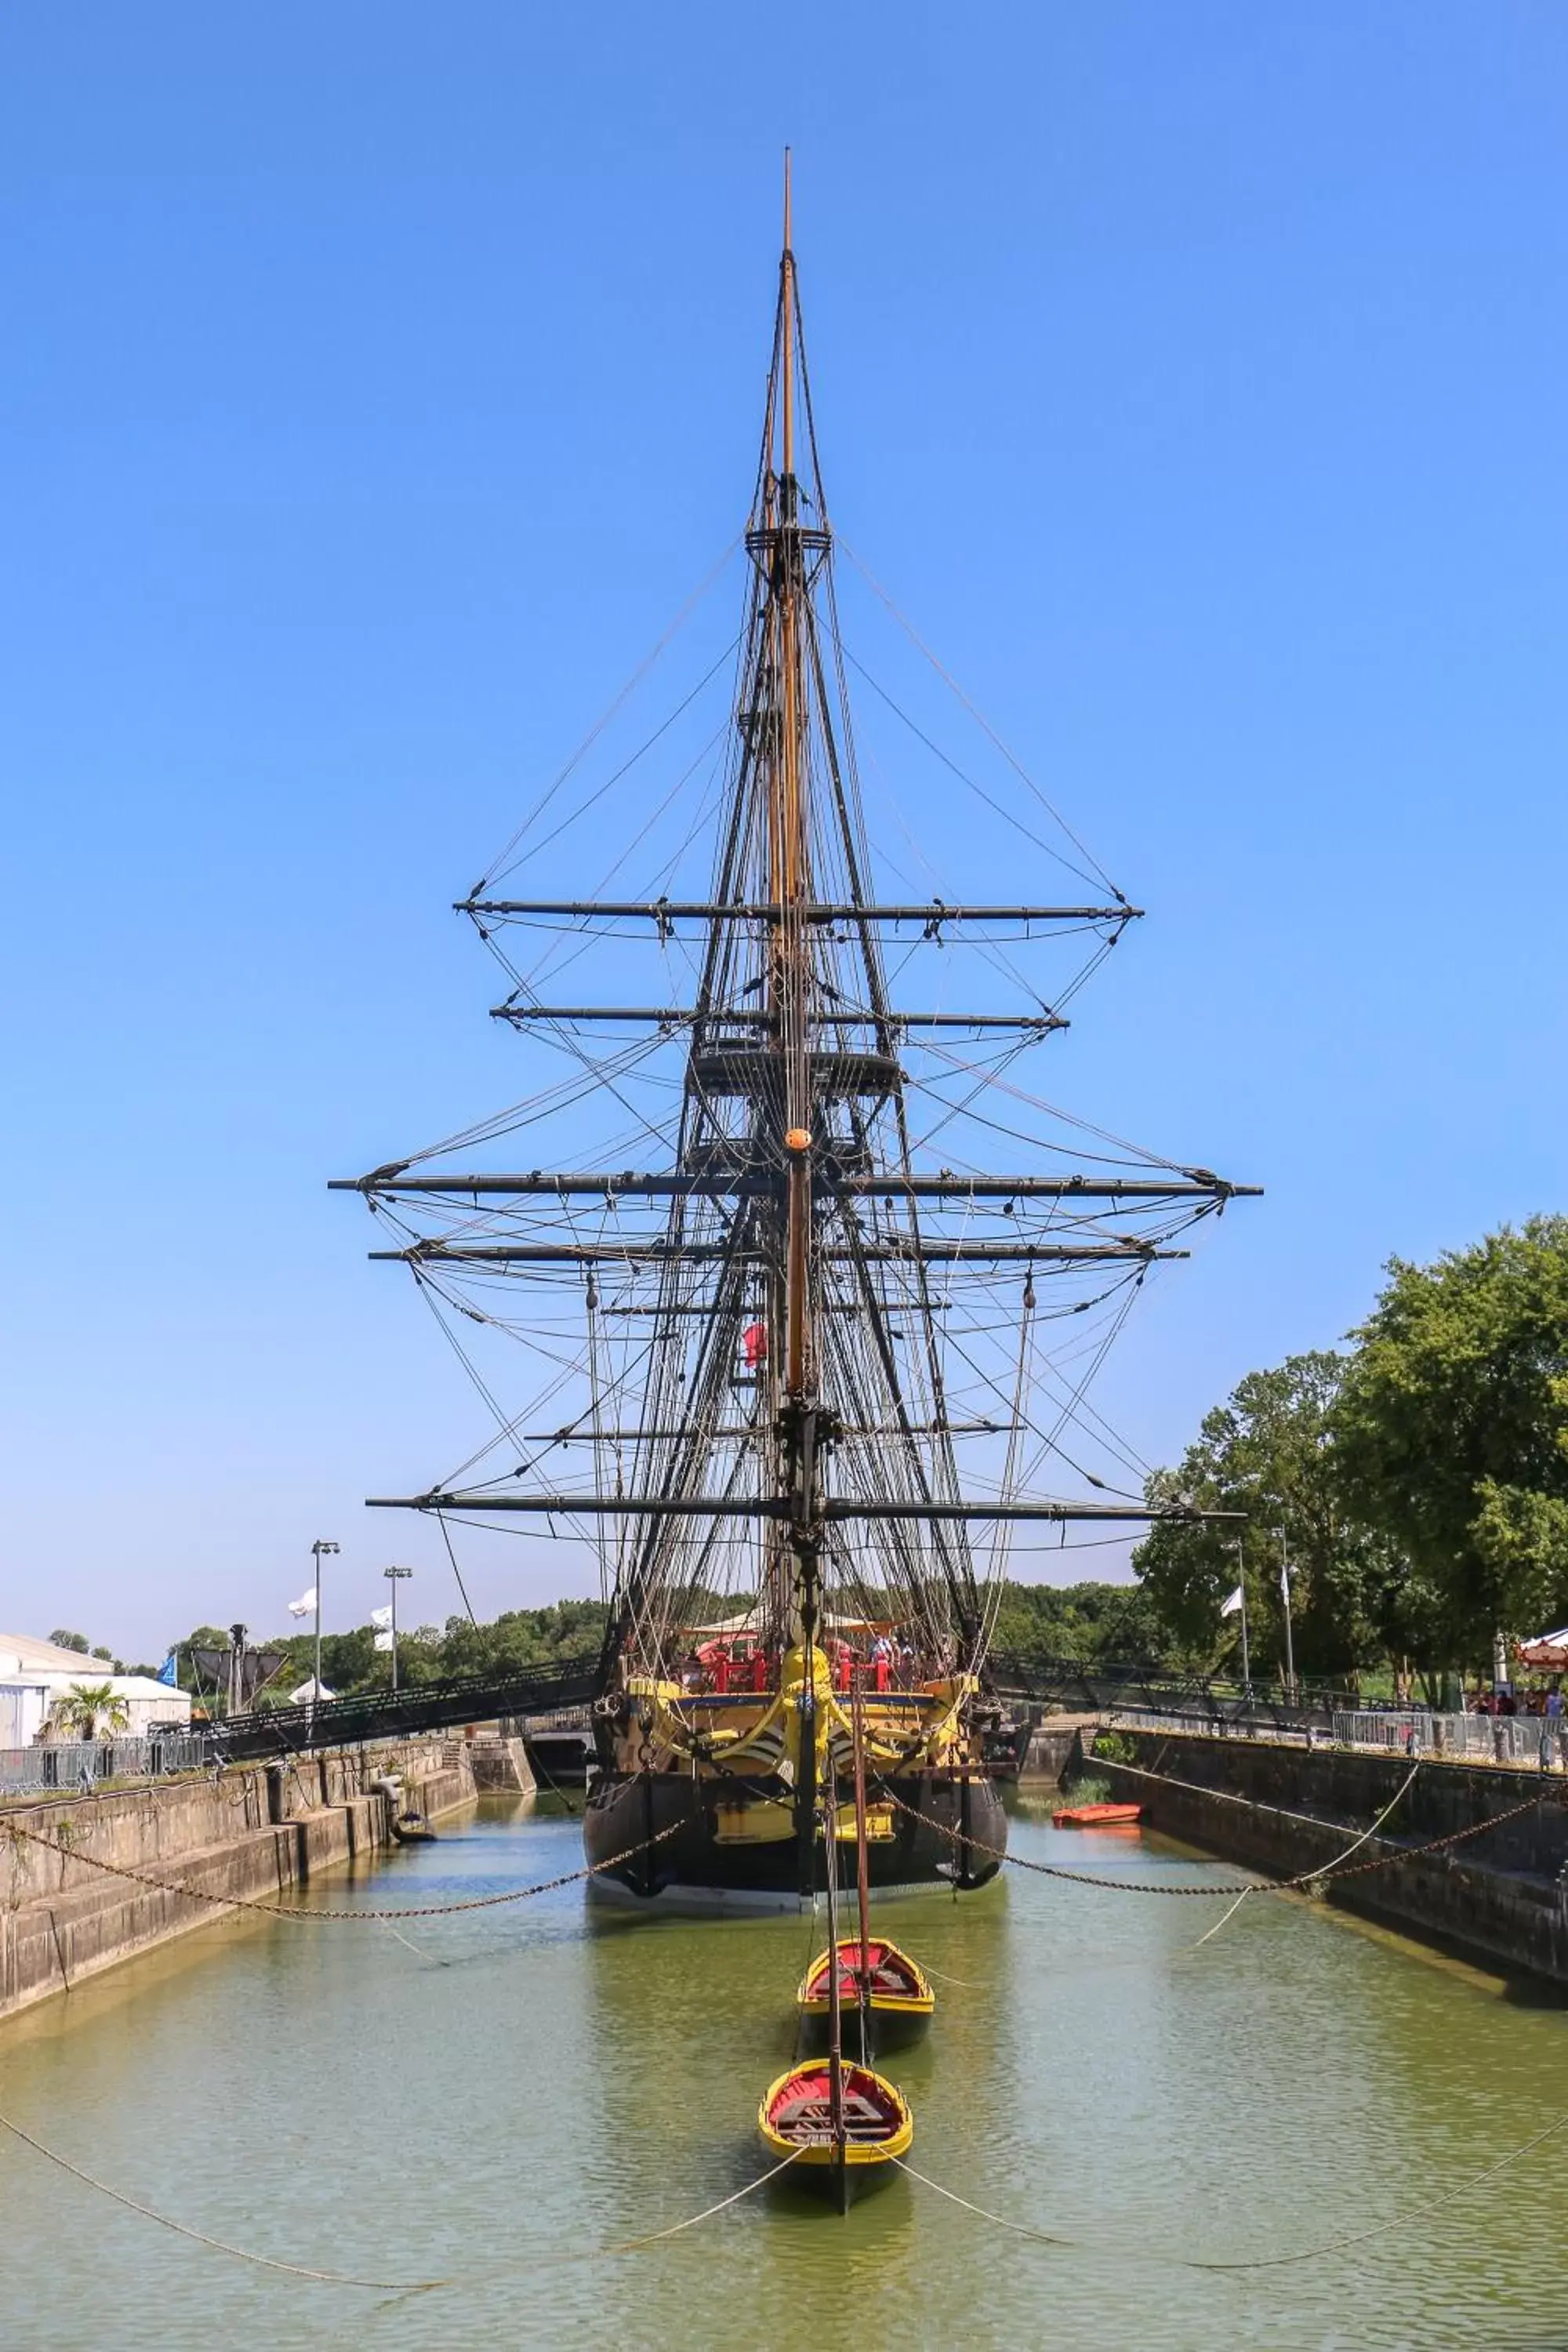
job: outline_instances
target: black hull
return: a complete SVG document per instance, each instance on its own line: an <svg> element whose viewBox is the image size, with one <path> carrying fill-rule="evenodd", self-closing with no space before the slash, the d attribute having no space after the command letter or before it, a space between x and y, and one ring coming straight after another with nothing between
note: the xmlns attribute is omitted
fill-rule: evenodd
<svg viewBox="0 0 1568 2352"><path fill-rule="evenodd" d="M593 1786L584 1817L584 1848L590 1864L612 1864L591 1882L648 1902L684 1894L743 1906L784 1906L826 1890L820 1841L814 1851L815 1885L802 1886L799 1848L794 1839L752 1845L718 1841L715 1810L722 1785L693 1780L689 1773L604 1774ZM930 1772L900 1775L882 1785L900 1802L893 1808L894 1835L867 1846L871 1892L943 1885L972 1890L995 1876L1006 1842L1007 1820L1000 1797L990 1780L975 1778L963 1789L952 1774ZM931 1828L900 1805L944 1826Z"/></svg>

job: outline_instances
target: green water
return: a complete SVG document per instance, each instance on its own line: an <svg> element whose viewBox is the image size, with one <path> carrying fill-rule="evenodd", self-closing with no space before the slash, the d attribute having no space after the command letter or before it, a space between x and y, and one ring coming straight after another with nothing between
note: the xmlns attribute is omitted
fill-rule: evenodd
<svg viewBox="0 0 1568 2352"><path fill-rule="evenodd" d="M1568 2285L1561 2262L1568 2134L1472 2190L1472 2176L1568 2105L1568 2017L1300 1900L1255 1899L1203 1950L1189 1948L1224 1906L1091 1889L1013 1873L975 1897L908 1897L882 1917L943 1979L930 2041L889 2064L915 2106L914 2165L970 2200L1068 2242L1046 2245L978 2219L904 2179L840 2219L798 2195L764 2192L659 2247L573 2265L551 2259L668 2225L757 2177L756 2100L792 2051L791 1994L810 1941L806 1921L633 1922L586 1907L582 1889L405 1929L226 1921L0 2030L0 2109L102 2179L203 2231L281 2260L385 2279L448 2278L435 2293L400 2297L260 2272L169 2235L0 2137L0 2344L9 2347L949 2347L1198 2352L1198 2347L1568 2347ZM447 1901L572 1868L579 1856L574 1822L497 1808L363 1878L322 1881L315 1898L359 1905ZM1014 1826L1018 1852L1179 1886L1233 1874L1154 1841L1066 1836L1026 1804ZM1366 2230L1426 2199L1433 2209L1355 2249L1278 2270L1214 2275L1188 2263L1287 2252Z"/></svg>

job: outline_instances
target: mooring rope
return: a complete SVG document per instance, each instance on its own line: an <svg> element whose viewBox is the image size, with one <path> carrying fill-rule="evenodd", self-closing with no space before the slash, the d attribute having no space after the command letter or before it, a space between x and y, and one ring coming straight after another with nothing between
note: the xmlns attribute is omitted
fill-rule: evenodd
<svg viewBox="0 0 1568 2352"><path fill-rule="evenodd" d="M125 2209L196 2243L246 2263L314 2282L402 2294L427 2293L470 2282L467 2273L415 2280L376 2279L300 2265L240 2247L200 2231L132 2198L93 2175L41 2141L2 2113L0 2126L41 2158ZM532 2257L524 2263L505 2266L500 2274L613 2258L658 2243L680 2234L746 2199L795 2161L803 2150L797 2148L756 2179L696 2213L665 2228L594 2247Z"/></svg>
<svg viewBox="0 0 1568 2352"><path fill-rule="evenodd" d="M917 2171L901 2158L894 2157L890 2160L910 2179L964 2210L994 2225L1047 2244L1064 2248L1071 2247L1075 2242L1061 2235L1038 2230L986 2210Z"/></svg>
<svg viewBox="0 0 1568 2352"><path fill-rule="evenodd" d="M1564 2110L1531 2137L1461 2183L1405 2206L1387 2220L1309 2247L1274 2255L1218 2259L1145 2251L1145 2258L1204 2273L1238 2273L1288 2266L1326 2258L1350 2251L1436 2210L1451 2210L1456 2203L1568 2127L1568 2110ZM1042 2231L986 2209L915 2170L902 2158L890 2159L911 2179L991 2225L1058 2247L1097 2253L1108 2251L1089 2241Z"/></svg>
<svg viewBox="0 0 1568 2352"><path fill-rule="evenodd" d="M150 1888L224 1907L258 1912L272 1917L306 1922L346 1921L376 1924L456 1915L500 1906L587 1880L642 1854L688 1825L679 1819L650 1837L602 1861L543 1881L488 1895L467 1898L446 1904L393 1908L315 1907L216 1893L184 1883L163 1880L44 1837L14 1822L4 1826L11 1836L26 1840L48 1851Z"/></svg>
<svg viewBox="0 0 1568 2352"><path fill-rule="evenodd" d="M1226 1913L1192 1944L1173 1957L1179 1958L1198 1950L1216 1936L1241 1907L1249 1895L1260 1890L1250 1885L1242 1889Z"/></svg>
<svg viewBox="0 0 1568 2352"><path fill-rule="evenodd" d="M1281 2267L1319 2259L1350 2250L1439 2208L1449 2210L1457 2201L1561 2132L1568 2124L1567 2109L1533 2136L1468 2179L1458 2189L1448 2189L1405 2208L1389 2220L1308 2248L1283 2254L1224 2260L1176 2257L1186 2268L1211 2273L1233 2273Z"/></svg>
<svg viewBox="0 0 1568 2352"><path fill-rule="evenodd" d="M35 2153L85 2185L96 2190L118 2205L183 2237L247 2263L316 2282L389 2292L415 2293L447 2284L444 2280L411 2281L375 2279L307 2267L233 2245L157 2210L104 2182L31 2135L8 2116L0 2114L0 2126Z"/></svg>

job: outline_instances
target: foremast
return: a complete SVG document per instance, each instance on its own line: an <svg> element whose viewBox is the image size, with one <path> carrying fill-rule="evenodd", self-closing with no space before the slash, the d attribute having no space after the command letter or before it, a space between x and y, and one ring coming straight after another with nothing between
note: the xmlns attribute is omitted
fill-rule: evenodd
<svg viewBox="0 0 1568 2352"><path fill-rule="evenodd" d="M791 164L786 149L775 365L780 443L776 470L764 448L761 527L750 535L751 551L768 580L768 643L773 651L778 718L769 793L769 898L775 907L768 955L768 1002L783 1082L776 1097L782 1122L784 1226L774 1328L784 1334L783 1389L775 1421L779 1487L789 1511L773 1549L774 1613L798 1641L804 1668L795 1702L800 1717L796 1747L795 1833L803 1891L814 1879L818 1744L815 1732L821 1583L821 1461L824 1429L817 1376L819 1353L813 1274L811 1161L815 1109L810 1081L810 975L807 935L801 910L809 901L810 850L804 778L805 684L802 669L802 608L806 590L800 488L795 462L795 371L797 295L793 242ZM823 513L817 534L826 555L829 530ZM770 387L767 432L770 444L775 404ZM833 1853L830 1826L824 1833L830 1873ZM788 1610L780 1606L788 1575Z"/></svg>
<svg viewBox="0 0 1568 2352"><path fill-rule="evenodd" d="M786 1549L776 1548L775 1580L788 1559L790 1597L808 1657L819 1633L821 1539L821 1409L817 1388L818 1349L813 1278L811 1161L814 1110L810 1081L810 968L802 908L809 902L810 846L803 787L805 684L802 669L802 605L806 591L799 483L795 467L795 363L797 313L790 160L786 150L774 383L768 402L767 431L770 443L776 407L780 442L776 470L765 446L761 522L748 541L769 585L765 639L773 652L777 724L769 782L769 898L774 907L768 956L768 1004L783 1082L775 1097L782 1129L777 1139L784 1174L783 1249L775 1253L777 1307L773 1328L784 1335L783 1389L775 1421L780 1495L787 1501ZM816 536L825 551L829 537L825 515Z"/></svg>

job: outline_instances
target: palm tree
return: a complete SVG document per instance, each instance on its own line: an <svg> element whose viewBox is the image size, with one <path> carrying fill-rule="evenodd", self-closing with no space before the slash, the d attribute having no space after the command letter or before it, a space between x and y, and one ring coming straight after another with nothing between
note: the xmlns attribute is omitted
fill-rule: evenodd
<svg viewBox="0 0 1568 2352"><path fill-rule="evenodd" d="M75 1684L54 1699L48 1724L57 1738L75 1738L87 1743L101 1738L111 1738L127 1730L131 1719L126 1700L115 1692L110 1681L93 1685Z"/></svg>

